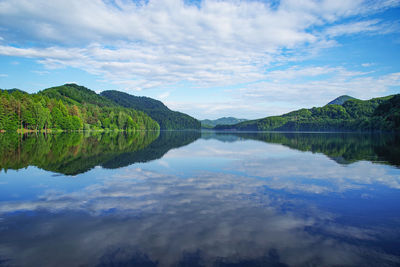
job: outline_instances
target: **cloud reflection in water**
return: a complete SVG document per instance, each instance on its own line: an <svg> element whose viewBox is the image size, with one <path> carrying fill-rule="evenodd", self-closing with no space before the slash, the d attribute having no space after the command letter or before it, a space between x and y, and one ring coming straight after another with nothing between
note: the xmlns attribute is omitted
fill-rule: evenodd
<svg viewBox="0 0 400 267"><path fill-rule="evenodd" d="M0 207L3 216L0 251L5 259L10 258L18 265L94 265L113 262L157 263L161 266L175 265L183 261L195 261L208 265L228 263L266 263L278 266L279 263L297 266L304 266L312 264L330 266L337 264L357 265L365 262L366 257L386 256L367 247L360 247L339 237L350 237L355 240L372 240L377 233L372 229L344 228L334 223L334 215L319 210L304 201L297 202L265 190L266 181L235 175L211 172L189 178L168 175L136 168L123 169L102 184L95 184L71 193L48 192L35 201L19 202L3 202ZM305 230L314 227L324 227L327 232L334 232L336 236L325 236ZM284 205L299 206L298 212L281 210ZM398 262L398 258L387 258L388 262Z"/></svg>
<svg viewBox="0 0 400 267"><path fill-rule="evenodd" d="M170 151L160 160L109 171L100 169L92 170L93 182L71 191L45 189L36 197L15 201L0 201L0 265L69 266L87 265L92 266L112 265L207 266L225 266L231 264L258 266L378 266L384 264L395 266L400 264L399 252L395 247L400 238L397 214L384 214L379 224L363 221L364 217L352 216L339 209L344 200L347 207L370 211L358 202L362 197L369 205L376 198L378 191L394 192L394 200L398 200L399 170L388 166L361 161L345 166L340 165L323 155L296 151L285 147L252 141L225 143L214 140L198 140L191 145ZM66 177L52 177L63 182ZM95 177L100 173L107 178Z"/></svg>

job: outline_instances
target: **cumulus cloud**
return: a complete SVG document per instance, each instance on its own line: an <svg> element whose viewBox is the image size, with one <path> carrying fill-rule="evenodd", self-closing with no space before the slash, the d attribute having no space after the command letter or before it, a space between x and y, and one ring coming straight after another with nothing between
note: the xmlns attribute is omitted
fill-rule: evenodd
<svg viewBox="0 0 400 267"><path fill-rule="evenodd" d="M291 105L297 104L302 107L313 107L309 105L322 106L340 95L346 94L361 99L366 99L385 94L390 87L400 86L400 72L381 75L368 75L372 72L351 71L341 67L292 67L284 71L273 71L268 74L269 79L246 86L236 91L236 99L247 99L250 103L267 102L285 102L290 104L286 107L286 112L291 111ZM270 115L278 115L281 110L270 110ZM284 91L285 94L279 93Z"/></svg>
<svg viewBox="0 0 400 267"><path fill-rule="evenodd" d="M192 101L182 101L166 100L167 105L174 109L182 110L184 112L201 114L207 118L211 117L216 118L223 116L230 116L245 117L249 119L259 118L274 115L278 115L302 108L310 108L316 106L322 106L341 95L349 95L361 99L367 99L388 94L388 90L395 88L400 86L400 72L378 75L372 71L359 71L349 70L343 67L316 66L308 67L294 66L284 70L272 71L265 75L266 79L241 86L229 91L229 96L224 101L220 101L211 99L206 102Z"/></svg>
<svg viewBox="0 0 400 267"><path fill-rule="evenodd" d="M380 1L372 4L367 1L335 1L331 0L317 1L310 0L300 1L285 0L276 5L258 1L223 1L205 0L196 5L177 0L138 2L132 1L46 1L42 0L30 1L21 0L13 1L6 0L0 3L0 25L3 29L2 34L6 41L0 48L0 55L7 55L34 58L49 68L68 66L82 69L90 73L103 76L107 80L128 89L135 90L186 81L206 86L215 85L226 85L259 80L265 78L266 67L277 62L291 60L289 55L296 49L296 57L311 50L330 45L331 38L345 34L364 32L379 32L381 23L376 20L369 20L340 24L341 19L380 11L398 4L394 1Z"/></svg>

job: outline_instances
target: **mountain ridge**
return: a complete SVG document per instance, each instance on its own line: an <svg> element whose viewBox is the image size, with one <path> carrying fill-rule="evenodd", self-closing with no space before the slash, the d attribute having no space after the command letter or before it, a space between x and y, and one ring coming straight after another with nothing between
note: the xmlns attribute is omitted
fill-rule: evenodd
<svg viewBox="0 0 400 267"><path fill-rule="evenodd" d="M200 120L201 124L203 128L211 128L216 126L217 125L229 125L236 124L242 122L247 121L247 119L240 119L233 117L223 117L213 120L208 119Z"/></svg>
<svg viewBox="0 0 400 267"><path fill-rule="evenodd" d="M331 105L335 104L338 105L343 105L347 100L351 100L353 99L360 100L358 99L357 99L351 96L347 95L344 95L340 96L329 102L327 105Z"/></svg>
<svg viewBox="0 0 400 267"><path fill-rule="evenodd" d="M400 130L400 94L374 98L368 100L350 99L344 101L342 105L334 104L326 105L322 107L314 107L310 109L300 109L278 116L272 116L231 125L218 125L213 129L220 130L257 131L395 131Z"/></svg>
<svg viewBox="0 0 400 267"><path fill-rule="evenodd" d="M196 129L200 129L201 125L198 120L184 113L179 112L170 110L165 104L158 100L147 97L130 95L130 94L114 90L107 90L100 93L100 95L124 107L136 109L146 113L156 121L157 121L160 126L160 130L177 130Z"/></svg>

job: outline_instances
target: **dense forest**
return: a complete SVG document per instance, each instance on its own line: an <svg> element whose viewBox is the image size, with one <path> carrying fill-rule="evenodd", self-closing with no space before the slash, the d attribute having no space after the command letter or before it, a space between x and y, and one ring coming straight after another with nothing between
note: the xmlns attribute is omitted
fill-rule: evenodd
<svg viewBox="0 0 400 267"><path fill-rule="evenodd" d="M66 85L46 89L35 94L31 94L18 90L0 90L0 131L55 131L100 130L123 130L127 131L140 130L159 130L159 124L143 112L128 108L122 107L107 99L84 87L73 84L64 84Z"/></svg>
<svg viewBox="0 0 400 267"><path fill-rule="evenodd" d="M244 122L233 125L219 125L214 128L218 130L261 131L269 131L273 130L282 131L400 131L400 94L390 96L370 99L365 101L353 98L349 98L341 104L328 104L322 107L316 107L309 109L302 109L279 116L273 116ZM334 101L334 103L339 103L343 101Z"/></svg>
<svg viewBox="0 0 400 267"><path fill-rule="evenodd" d="M200 129L201 123L196 119L186 114L179 112L171 110L160 101L151 98L145 97L139 97L127 94L122 92L110 90L111 91L103 91L101 95L117 104L127 108L133 108L144 112L150 116L159 123L161 130L177 130L196 129Z"/></svg>

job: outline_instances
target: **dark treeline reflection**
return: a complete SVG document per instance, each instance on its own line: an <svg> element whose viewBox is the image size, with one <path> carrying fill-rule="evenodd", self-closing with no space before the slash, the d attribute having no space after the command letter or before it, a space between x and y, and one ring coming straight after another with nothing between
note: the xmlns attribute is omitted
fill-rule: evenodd
<svg viewBox="0 0 400 267"><path fill-rule="evenodd" d="M139 151L129 151L121 153L117 155L111 159L103 162L102 167L113 169L130 165L137 162L147 162L151 160L159 159L170 150L174 148L177 148L188 145L201 137L201 133L198 131L161 131L157 139L147 146L146 148Z"/></svg>
<svg viewBox="0 0 400 267"><path fill-rule="evenodd" d="M160 158L171 149L187 145L200 138L207 139L216 139L223 142L234 142L248 139L284 145L292 149L324 154L340 164L348 164L363 160L375 162L380 162L400 167L400 136L388 134L330 133L283 133L261 132L256 133L228 132L168 131L138 131L125 133L117 132L91 134L83 133L37 134L20 135L16 134L0 134L0 170L12 169L16 170L30 166L36 166L42 169L67 175L74 175L86 172L96 166L113 169L130 165L139 162L146 162Z"/></svg>
<svg viewBox="0 0 400 267"><path fill-rule="evenodd" d="M117 168L130 165L136 162L145 162L160 158L168 151L173 148L179 147L190 143L200 137L200 132L168 132L148 131L138 131L136 132L127 132L123 133L119 132L88 134L80 133L42 134L30 134L26 135L10 134L0 134L0 170L5 170L12 169L16 170L30 166L36 166L42 169L67 175L74 175L86 172L96 166L101 166L107 168Z"/></svg>
<svg viewBox="0 0 400 267"><path fill-rule="evenodd" d="M350 133L308 133L288 132L284 133L270 132L204 132L201 138L208 139L216 139L225 142L233 142L241 140L250 139L270 143L280 144L296 150L307 151L324 154L335 161L340 164L349 164L357 161L364 160L384 163L396 166L400 166L400 136L392 134L372 134Z"/></svg>

